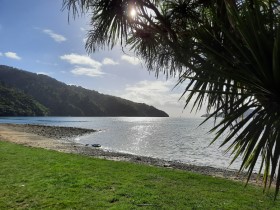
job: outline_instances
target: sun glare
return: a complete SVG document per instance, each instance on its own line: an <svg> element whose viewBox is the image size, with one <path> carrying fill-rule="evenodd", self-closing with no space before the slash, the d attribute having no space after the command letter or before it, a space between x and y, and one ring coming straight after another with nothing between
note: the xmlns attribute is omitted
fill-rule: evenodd
<svg viewBox="0 0 280 210"><path fill-rule="evenodd" d="M137 13L135 9L133 7L130 12L130 15L133 19L137 14Z"/></svg>

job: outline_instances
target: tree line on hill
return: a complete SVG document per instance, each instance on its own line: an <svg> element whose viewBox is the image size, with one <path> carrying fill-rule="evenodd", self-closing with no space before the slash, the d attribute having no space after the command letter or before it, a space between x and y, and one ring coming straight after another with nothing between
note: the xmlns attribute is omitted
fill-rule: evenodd
<svg viewBox="0 0 280 210"><path fill-rule="evenodd" d="M12 88L8 88L2 85L0 85L0 93L1 97L0 102L0 110L1 116L42 116L47 115L48 111L48 109L44 106L36 101L31 97L27 95L22 92Z"/></svg>

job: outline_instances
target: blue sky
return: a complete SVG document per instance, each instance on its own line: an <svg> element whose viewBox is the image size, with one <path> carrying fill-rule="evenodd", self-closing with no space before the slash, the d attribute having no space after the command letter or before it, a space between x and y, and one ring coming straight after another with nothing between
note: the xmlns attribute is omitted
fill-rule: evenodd
<svg viewBox="0 0 280 210"><path fill-rule="evenodd" d="M87 30L89 27L89 16L77 17L75 20L71 17L68 23L68 11L61 11L62 0L0 0L1 4L0 11L0 35L1 39L0 52L0 64L7 65L32 72L37 73L45 74L65 83L80 86L106 94L122 97L136 102L147 103L167 112L171 116L179 117L194 116L195 113L190 114L190 108L183 110L184 104L184 100L178 101L183 91L183 86L178 88L172 89L176 83L176 78L166 80L165 75L161 75L157 79L153 72L148 72L143 62L136 58L133 53L125 49L125 53L118 46L111 50L99 51L89 55L84 48ZM200 112L195 116L200 116Z"/></svg>

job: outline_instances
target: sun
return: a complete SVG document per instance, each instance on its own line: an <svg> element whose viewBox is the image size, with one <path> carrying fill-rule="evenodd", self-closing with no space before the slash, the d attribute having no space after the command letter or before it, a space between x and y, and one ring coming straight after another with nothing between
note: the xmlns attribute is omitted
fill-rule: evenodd
<svg viewBox="0 0 280 210"><path fill-rule="evenodd" d="M132 18L136 17L137 13L135 9L133 7L130 11L130 15Z"/></svg>

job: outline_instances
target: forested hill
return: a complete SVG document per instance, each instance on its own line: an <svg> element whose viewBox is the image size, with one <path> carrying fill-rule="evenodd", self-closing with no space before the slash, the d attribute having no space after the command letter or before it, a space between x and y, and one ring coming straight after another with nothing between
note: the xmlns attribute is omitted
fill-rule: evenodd
<svg viewBox="0 0 280 210"><path fill-rule="evenodd" d="M3 116L42 116L47 115L48 111L47 108L42 105L33 99L29 96L17 90L11 88L7 88L1 85L0 86L0 115Z"/></svg>
<svg viewBox="0 0 280 210"><path fill-rule="evenodd" d="M142 116L165 117L169 117L166 113L151 106L141 103L137 103L117 97L101 94L96 91L90 90L80 87L67 85L48 76L40 74L33 73L2 65L0 65L0 83L6 87L13 88L11 89L21 91L28 97L33 98L32 100L38 104L42 105L48 109L48 115L53 116ZM1 96L0 100L3 101L5 97L3 97L1 92ZM3 114L0 109L0 115L4 115Z"/></svg>

